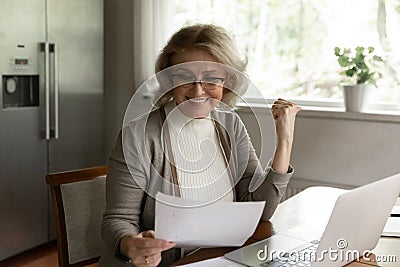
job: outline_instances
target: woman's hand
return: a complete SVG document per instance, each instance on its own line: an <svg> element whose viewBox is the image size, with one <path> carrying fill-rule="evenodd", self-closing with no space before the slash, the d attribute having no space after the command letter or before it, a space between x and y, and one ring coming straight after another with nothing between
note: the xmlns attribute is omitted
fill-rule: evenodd
<svg viewBox="0 0 400 267"><path fill-rule="evenodd" d="M295 121L296 114L302 109L294 103L280 98L275 101L272 107L272 113L274 118L276 122L276 132L279 139L291 141L293 140L294 129Z"/></svg>
<svg viewBox="0 0 400 267"><path fill-rule="evenodd" d="M302 109L294 103L280 98L275 101L272 107L272 113L275 120L276 132L278 137L277 144L273 161L272 167L276 172L283 173L287 173L289 166L291 152L292 148L294 134L295 120L297 113Z"/></svg>
<svg viewBox="0 0 400 267"><path fill-rule="evenodd" d="M125 236L121 239L120 246L120 252L126 256L131 259L131 260L134 265L139 267L144 266L148 267L151 266L156 266L160 263L161 259L161 252L169 249L177 245L173 242L169 242L165 240L159 239L155 239L154 235L154 231L149 230L149 231L142 232L137 235L129 235Z"/></svg>

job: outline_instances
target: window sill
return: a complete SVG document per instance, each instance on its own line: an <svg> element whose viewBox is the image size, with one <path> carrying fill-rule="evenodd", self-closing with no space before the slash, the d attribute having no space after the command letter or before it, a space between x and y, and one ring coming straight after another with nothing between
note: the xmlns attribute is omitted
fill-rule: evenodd
<svg viewBox="0 0 400 267"><path fill-rule="evenodd" d="M320 118L331 119L345 120L364 121L381 122L400 123L400 111L369 110L364 111L366 112L360 113L346 112L344 108L330 107L302 106L300 106L302 107L302 111L298 113L298 117ZM261 112L265 112L266 108L270 109L272 105L270 103L269 105L256 103L237 103L237 111L244 112L250 112L252 111L257 113Z"/></svg>

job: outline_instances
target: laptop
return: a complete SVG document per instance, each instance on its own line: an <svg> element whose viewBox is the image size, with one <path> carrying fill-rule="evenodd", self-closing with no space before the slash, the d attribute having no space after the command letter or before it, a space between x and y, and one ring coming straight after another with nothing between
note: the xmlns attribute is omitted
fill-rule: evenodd
<svg viewBox="0 0 400 267"><path fill-rule="evenodd" d="M395 175L354 189L342 194L338 197L325 229L320 239L306 241L289 235L279 234L274 235L269 238L225 254L227 259L249 266L260 266L271 267L286 266L337 267L345 265L369 252L376 246L393 207L400 192L400 174Z"/></svg>

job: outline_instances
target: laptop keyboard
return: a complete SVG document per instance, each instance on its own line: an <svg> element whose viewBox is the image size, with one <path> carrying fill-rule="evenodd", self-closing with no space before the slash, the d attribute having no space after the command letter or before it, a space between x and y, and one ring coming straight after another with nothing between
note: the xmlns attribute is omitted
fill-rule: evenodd
<svg viewBox="0 0 400 267"><path fill-rule="evenodd" d="M300 258L295 259L297 258L290 257L289 253L282 254L280 258L276 258L271 261L265 262L260 264L260 266L265 267L307 267L311 266L312 258L310 256L315 255L319 242L319 240L314 240L304 245L293 250L297 252L296 254L300 256Z"/></svg>

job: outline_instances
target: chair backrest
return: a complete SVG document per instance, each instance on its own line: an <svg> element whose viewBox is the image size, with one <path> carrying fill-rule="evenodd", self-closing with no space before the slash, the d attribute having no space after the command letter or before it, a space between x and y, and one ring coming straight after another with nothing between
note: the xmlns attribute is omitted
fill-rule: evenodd
<svg viewBox="0 0 400 267"><path fill-rule="evenodd" d="M52 174L47 175L46 180L50 187L51 191L54 214L54 218L57 235L57 239L59 266L64 267L72 267L85 266L93 263L98 262L103 246L103 242L100 231L102 216L105 209L105 178L107 171L106 165L97 167Z"/></svg>

